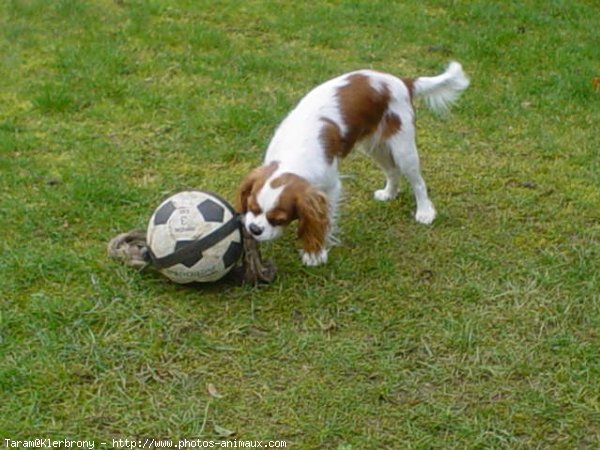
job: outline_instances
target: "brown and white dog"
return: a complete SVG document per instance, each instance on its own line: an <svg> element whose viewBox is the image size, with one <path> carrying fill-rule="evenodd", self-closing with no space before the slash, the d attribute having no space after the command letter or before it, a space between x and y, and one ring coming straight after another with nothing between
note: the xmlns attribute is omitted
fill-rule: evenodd
<svg viewBox="0 0 600 450"><path fill-rule="evenodd" d="M323 83L308 93L281 123L269 145L262 165L251 172L240 186L237 204L247 230L258 241L272 240L280 236L285 226L295 220L299 221L298 236L302 243L301 257L304 264L312 267L327 262L328 247L334 240L332 234L335 229L336 212L341 193L338 164L359 142L385 173L386 186L374 193L374 198L383 202L397 197L399 176L403 174L409 180L416 199L416 221L429 225L437 214L428 196L426 185L421 175L415 137L415 115L413 104L413 97L423 97L431 109L437 112L444 112L470 84L459 63L452 61L444 73L435 77L400 78L387 74L369 70L351 72Z"/></svg>

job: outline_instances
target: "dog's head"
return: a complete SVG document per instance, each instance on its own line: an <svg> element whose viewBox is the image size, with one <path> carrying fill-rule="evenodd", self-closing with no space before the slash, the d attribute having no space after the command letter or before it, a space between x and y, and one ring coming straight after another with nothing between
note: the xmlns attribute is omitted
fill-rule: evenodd
<svg viewBox="0 0 600 450"><path fill-rule="evenodd" d="M278 172L278 163L274 162L255 169L248 175L239 188L237 199L237 210L243 215L244 225L249 233L258 241L268 241L281 236L285 227L295 220L299 220L298 235L306 243L314 240L315 248L319 248L323 244L329 223L327 198L324 193L313 187L303 178L295 174Z"/></svg>

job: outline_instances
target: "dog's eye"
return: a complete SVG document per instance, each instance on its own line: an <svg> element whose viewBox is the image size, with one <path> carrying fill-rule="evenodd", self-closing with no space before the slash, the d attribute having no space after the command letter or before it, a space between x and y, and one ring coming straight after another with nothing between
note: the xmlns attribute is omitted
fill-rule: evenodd
<svg viewBox="0 0 600 450"><path fill-rule="evenodd" d="M256 216L260 215L262 211L256 202L252 197L248 202L248 210L250 211Z"/></svg>
<svg viewBox="0 0 600 450"><path fill-rule="evenodd" d="M268 213L267 219L270 225L275 226L279 226L284 225L288 223L288 217L286 213L282 211L275 211L269 214Z"/></svg>

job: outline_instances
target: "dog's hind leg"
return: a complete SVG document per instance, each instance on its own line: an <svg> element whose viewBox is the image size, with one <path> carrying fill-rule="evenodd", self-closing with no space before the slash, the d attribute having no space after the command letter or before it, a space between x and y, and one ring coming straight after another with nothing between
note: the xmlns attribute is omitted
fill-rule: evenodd
<svg viewBox="0 0 600 450"><path fill-rule="evenodd" d="M382 170L384 173L386 179L386 183L384 188L374 192L374 199L381 201L387 201L396 198L398 194L399 184L399 180L401 171L396 163L392 154L392 149L386 144L379 144L372 149L369 154Z"/></svg>
<svg viewBox="0 0 600 450"><path fill-rule="evenodd" d="M396 166L408 180L410 184L415 197L417 210L415 216L417 222L425 224L431 224L436 216L436 211L428 195L426 184L421 174L419 157L414 136L414 129L410 129L399 131L387 139L386 143L390 150L390 154Z"/></svg>

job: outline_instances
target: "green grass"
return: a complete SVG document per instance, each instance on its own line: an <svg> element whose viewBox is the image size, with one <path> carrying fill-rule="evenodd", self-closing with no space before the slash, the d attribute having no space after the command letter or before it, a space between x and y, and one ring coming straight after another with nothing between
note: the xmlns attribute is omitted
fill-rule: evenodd
<svg viewBox="0 0 600 450"><path fill-rule="evenodd" d="M383 1L277 2L6 0L0 6L0 215L5 228L0 243L0 439L38 437L107 440L133 437L219 439L230 429L238 440L283 440L296 449L588 449L600 447L600 93L591 79L600 76L600 9L594 1ZM452 58L462 62L473 83L448 119L440 121L419 105L419 143L424 173L440 216L432 227L419 226L412 218L414 203L406 187L398 201L381 205L370 198L384 180L372 163L356 154L343 163L346 195L341 224L342 246L332 249L328 265L309 269L301 267L292 234L262 249L279 266L274 284L258 288L222 284L196 289L177 286L156 275L136 272L106 257L106 242L119 232L142 226L165 194L192 186L215 191L232 200L240 178L258 163L276 125L297 100L314 85L347 70L370 67L400 75L437 74ZM213 384L221 396L210 395L207 385Z"/></svg>

